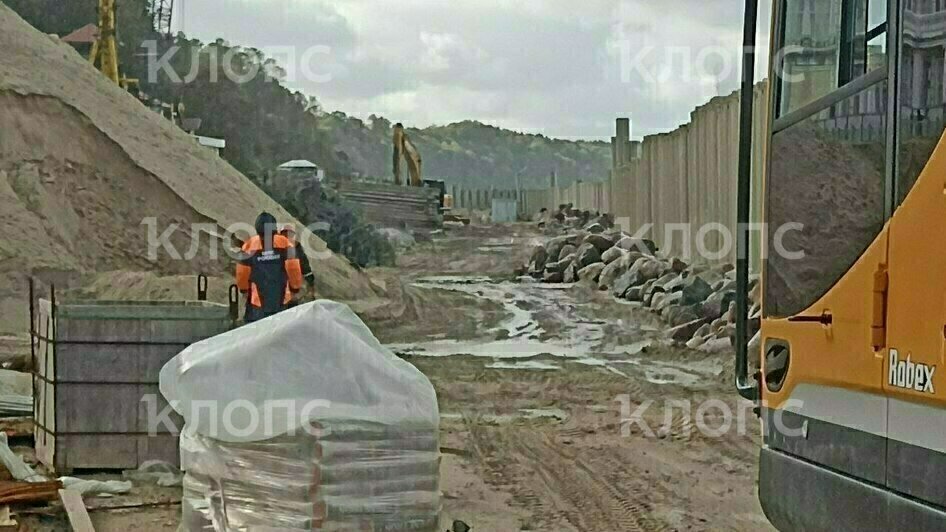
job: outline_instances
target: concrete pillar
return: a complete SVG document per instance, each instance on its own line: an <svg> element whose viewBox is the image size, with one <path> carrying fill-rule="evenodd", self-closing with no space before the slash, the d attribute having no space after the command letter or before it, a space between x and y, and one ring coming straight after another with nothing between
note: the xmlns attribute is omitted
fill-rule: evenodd
<svg viewBox="0 0 946 532"><path fill-rule="evenodd" d="M619 140L625 142L630 139L630 118L617 118L616 121L616 135Z"/></svg>
<svg viewBox="0 0 946 532"><path fill-rule="evenodd" d="M631 162L640 159L641 155L641 141L629 141L627 144L627 157L626 162Z"/></svg>
<svg viewBox="0 0 946 532"><path fill-rule="evenodd" d="M618 118L616 121L616 138L612 145L615 152L614 157L620 165L627 161L628 157L626 152L627 148L627 143L630 138L630 120L627 118Z"/></svg>
<svg viewBox="0 0 946 532"><path fill-rule="evenodd" d="M803 35L812 35L812 24L814 16L814 10L812 5L812 0L807 0L802 3L801 14L801 18L802 26L800 34ZM788 43L791 44L798 44L796 43Z"/></svg>
<svg viewBox="0 0 946 532"><path fill-rule="evenodd" d="M946 45L944 45L944 51L943 60L944 58L942 75L943 76L942 91L942 103L946 104Z"/></svg>
<svg viewBox="0 0 946 532"><path fill-rule="evenodd" d="M924 97L925 93L926 67L922 49L913 49L912 94L912 105L914 109L921 109L926 107Z"/></svg>

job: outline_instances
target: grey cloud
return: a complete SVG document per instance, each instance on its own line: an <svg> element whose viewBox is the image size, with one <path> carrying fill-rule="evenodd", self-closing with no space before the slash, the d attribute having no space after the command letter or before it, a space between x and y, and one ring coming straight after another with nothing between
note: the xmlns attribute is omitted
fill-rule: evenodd
<svg viewBox="0 0 946 532"><path fill-rule="evenodd" d="M570 0L479 0L468 2L445 2L436 0L185 0L183 29L206 41L221 36L232 42L264 49L288 45L303 50L315 46L327 47L311 58L310 70L330 75L328 81L292 79L290 85L318 97L328 109L342 110L364 118L374 112L416 126L470 119L562 137L607 138L612 134L614 117L632 115L636 135L668 130L686 120L691 109L716 94L734 90L739 80L738 58L742 23L742 0L586 0L578 4ZM645 74L627 66L627 51L635 54L646 46L654 50L643 63ZM767 11L759 27L767 32Z"/></svg>

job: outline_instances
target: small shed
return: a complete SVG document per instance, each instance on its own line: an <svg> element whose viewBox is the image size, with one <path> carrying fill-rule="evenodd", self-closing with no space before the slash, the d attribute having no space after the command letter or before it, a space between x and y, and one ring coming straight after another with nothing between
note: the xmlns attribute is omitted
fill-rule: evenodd
<svg viewBox="0 0 946 532"><path fill-rule="evenodd" d="M96 24L90 23L60 38L60 40L69 44L77 50L81 54L85 56L89 55L93 45L99 38L99 29Z"/></svg>
<svg viewBox="0 0 946 532"><path fill-rule="evenodd" d="M278 171L289 173L295 175L309 176L313 177L318 181L323 181L325 176L324 171L319 166L312 162L307 160L300 159L285 162L278 167Z"/></svg>

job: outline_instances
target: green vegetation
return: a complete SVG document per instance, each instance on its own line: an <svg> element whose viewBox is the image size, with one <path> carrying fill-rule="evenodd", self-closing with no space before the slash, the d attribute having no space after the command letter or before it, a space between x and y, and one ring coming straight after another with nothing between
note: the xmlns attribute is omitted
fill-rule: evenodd
<svg viewBox="0 0 946 532"><path fill-rule="evenodd" d="M610 169L611 157L609 143L584 141L576 142L511 131L473 121L466 121L443 126L435 126L422 129L408 128L408 134L423 156L425 175L472 187L513 187L515 178L519 173L522 187L539 188L548 186L551 172L556 171L560 185L568 185L576 179L589 181L606 179ZM365 176L387 178L391 173L391 122L385 118L372 115L367 123L339 112L323 115L319 126L336 140L336 149L345 153L352 166Z"/></svg>
<svg viewBox="0 0 946 532"><path fill-rule="evenodd" d="M396 254L393 246L375 227L364 222L362 216L349 204L343 201L334 191L321 187L312 180L295 179L291 177L282 176L278 179L267 179L265 190L297 219L313 229L326 243L333 252L346 256L355 265L362 268L373 266L391 266L395 264Z"/></svg>
<svg viewBox="0 0 946 532"><path fill-rule="evenodd" d="M391 121L372 115L367 122L340 112L324 113L315 97L287 89L282 83L284 70L259 50L232 45L220 39L207 44L180 34L171 39L156 34L151 23L151 0L122 0L118 8L119 52L124 74L140 80L140 89L148 99L183 105L184 118L201 118L200 134L227 139L224 157L305 223L328 222L332 229L323 235L332 250L344 254L361 266L393 263L393 249L374 228L359 221L358 213L328 192L318 192L322 203L306 205L304 190L278 190L269 178L279 164L291 159L308 159L320 165L330 177L359 175L367 179L388 180L391 173ZM470 120L449 125L407 130L424 157L425 175L472 187L513 188L517 174L524 188L546 187L554 170L563 186L577 179L590 180L605 179L610 165L610 147L604 142L574 142L509 131ZM40 31L62 35L96 21L96 0L2 0ZM159 69L156 79L149 79L146 42L157 42L157 58L169 58L170 69ZM226 70L241 76L240 82L224 74Z"/></svg>
<svg viewBox="0 0 946 532"><path fill-rule="evenodd" d="M222 40L206 44L179 34L174 40L162 39L153 29L150 13L152 0L124 0L118 5L119 47L123 68L128 76L142 80L141 88L149 97L172 103L184 103L184 116L202 119L201 134L226 138L225 158L249 177L260 180L265 173L289 159L310 159L324 168L329 175L352 175L385 180L391 175L391 121L372 115L367 122L340 112L324 113L315 98L282 86L283 70L259 50L229 44ZM606 179L610 165L610 147L605 142L575 142L505 130L471 120L447 125L407 130L424 157L425 175L472 187L512 187L518 174L524 187L534 188L548 186L550 173L555 170L563 186L577 179L588 180ZM96 0L3 0L40 31L63 35L96 20ZM157 41L159 58L173 45L181 48L170 61L174 71L189 82L180 84L162 72L155 83L149 83L144 41ZM222 75L223 63L209 59L228 57L232 72L248 74L248 81L239 84ZM192 65L200 65L191 77Z"/></svg>

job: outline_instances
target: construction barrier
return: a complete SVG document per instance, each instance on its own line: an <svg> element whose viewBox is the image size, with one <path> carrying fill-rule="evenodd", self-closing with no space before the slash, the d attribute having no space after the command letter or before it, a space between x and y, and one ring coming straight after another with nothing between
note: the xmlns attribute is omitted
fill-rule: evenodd
<svg viewBox="0 0 946 532"><path fill-rule="evenodd" d="M681 257L702 257L711 262L733 262L735 258L739 117L740 99L738 91L724 97L716 97L692 112L690 122L670 132L646 136L641 142L629 139L629 120L617 119L617 136L612 139L613 167L609 182L574 183L571 187L523 191L520 197L520 213L534 213L543 208L555 209L562 204L572 203L578 209L612 213L624 230L653 238L662 249ZM763 163L767 101L767 82L756 84L754 92L754 106L751 220L761 221L760 199ZM752 264L758 265L758 246L753 246Z"/></svg>

